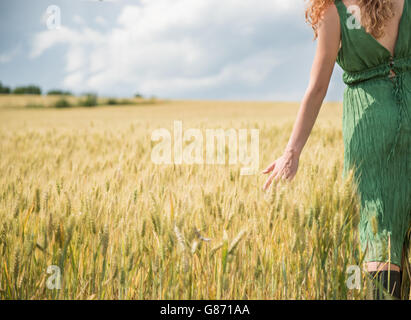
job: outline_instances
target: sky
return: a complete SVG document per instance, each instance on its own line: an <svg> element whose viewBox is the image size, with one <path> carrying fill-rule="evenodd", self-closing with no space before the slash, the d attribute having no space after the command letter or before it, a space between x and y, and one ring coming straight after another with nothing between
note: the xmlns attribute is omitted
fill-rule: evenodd
<svg viewBox="0 0 411 320"><path fill-rule="evenodd" d="M254 101L300 101L305 93L316 47L311 27L305 22L304 12L305 0L104 0L0 0L0 81L5 85L13 87L21 85L37 84L45 91L52 89L69 90L76 94L95 92L102 96L130 97L137 93L149 97L153 96L170 99L184 99ZM326 97L326 101L342 101L344 87L341 69L336 65Z"/></svg>

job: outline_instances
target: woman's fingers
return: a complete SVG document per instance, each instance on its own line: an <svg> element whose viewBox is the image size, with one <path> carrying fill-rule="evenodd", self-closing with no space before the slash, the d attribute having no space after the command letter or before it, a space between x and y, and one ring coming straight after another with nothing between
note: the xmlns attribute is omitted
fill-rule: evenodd
<svg viewBox="0 0 411 320"><path fill-rule="evenodd" d="M266 181L266 182L263 187L263 191L266 191L270 186L274 178L274 173L272 173Z"/></svg>
<svg viewBox="0 0 411 320"><path fill-rule="evenodd" d="M277 181L277 176L280 171L281 171L279 167L275 167L273 170L273 171L267 180L263 188L264 191L266 191L270 186L273 181Z"/></svg>
<svg viewBox="0 0 411 320"><path fill-rule="evenodd" d="M281 170L274 170L267 180L263 188L264 192L265 191L269 188L272 183L275 183L279 181L280 179L289 181L293 178L294 174L290 174L285 171L284 169L279 169Z"/></svg>
<svg viewBox="0 0 411 320"><path fill-rule="evenodd" d="M280 180L280 179L284 179L285 175L283 170L279 170L275 176L274 178L274 182L276 182Z"/></svg>
<svg viewBox="0 0 411 320"><path fill-rule="evenodd" d="M289 176L289 177L286 178L290 181L293 180L296 174L296 171L293 171Z"/></svg>
<svg viewBox="0 0 411 320"><path fill-rule="evenodd" d="M282 176L282 179L288 181L292 181L296 175L297 171L296 170L298 169L289 169L285 171Z"/></svg>
<svg viewBox="0 0 411 320"><path fill-rule="evenodd" d="M275 168L276 162L275 160L274 162L267 167L267 168L261 173L266 174L270 172Z"/></svg>

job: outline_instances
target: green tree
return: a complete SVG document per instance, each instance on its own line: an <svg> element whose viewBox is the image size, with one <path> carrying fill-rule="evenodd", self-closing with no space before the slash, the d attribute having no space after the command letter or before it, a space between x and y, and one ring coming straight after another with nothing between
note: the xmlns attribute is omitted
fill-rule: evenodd
<svg viewBox="0 0 411 320"><path fill-rule="evenodd" d="M33 85L29 85L27 86L23 86L17 87L13 90L13 94L26 94L41 95L42 91L41 91L40 87Z"/></svg>
<svg viewBox="0 0 411 320"><path fill-rule="evenodd" d="M83 95L83 98L79 100L78 105L79 103L79 106L91 107L99 105L98 104L98 98L97 94L91 93L87 93Z"/></svg>
<svg viewBox="0 0 411 320"><path fill-rule="evenodd" d="M0 83L0 94L9 94L11 90L10 89L9 87L3 86L1 82Z"/></svg>
<svg viewBox="0 0 411 320"><path fill-rule="evenodd" d="M63 95L72 96L73 94L69 91L65 91L58 89L52 89L47 92L47 95Z"/></svg>

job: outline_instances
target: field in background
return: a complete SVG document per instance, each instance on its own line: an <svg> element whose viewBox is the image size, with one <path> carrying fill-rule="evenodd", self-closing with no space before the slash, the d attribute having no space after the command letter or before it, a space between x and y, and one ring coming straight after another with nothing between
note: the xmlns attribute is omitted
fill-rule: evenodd
<svg viewBox="0 0 411 320"><path fill-rule="evenodd" d="M280 155L289 137L298 107L297 103L185 101L159 102L153 105L57 109L40 109L12 108L0 101L0 224L0 299L311 299L359 299L364 297L364 290L349 290L346 285L348 265L361 265L356 227L358 219L358 206L349 181L343 182L341 178L343 155L341 127L342 106L338 103L325 104L300 160L300 168L292 183L280 182L268 196L261 192L264 176L239 176L239 166L219 165L155 166L150 159L152 131L162 127L172 130L174 120L182 120L184 128L216 129L260 129L260 170ZM51 265L59 266L62 271L62 286L60 290L47 289L48 274L46 269Z"/></svg>

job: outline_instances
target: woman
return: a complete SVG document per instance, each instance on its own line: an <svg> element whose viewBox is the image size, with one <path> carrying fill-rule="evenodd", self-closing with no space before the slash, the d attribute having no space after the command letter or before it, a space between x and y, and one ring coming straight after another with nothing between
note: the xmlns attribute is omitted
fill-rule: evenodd
<svg viewBox="0 0 411 320"><path fill-rule="evenodd" d="M296 175L300 155L314 124L327 91L333 68L336 61L344 71L343 80L347 86L344 92L343 103L344 178L349 169L353 169L360 199L360 222L359 226L361 247L365 254L366 269L378 282L374 280L373 299L382 298L382 292L388 291L393 297L400 298L403 248L407 243L405 239L411 220L411 18L411 0L311 0L305 15L313 28L318 44L313 64L308 88L305 94L289 141L282 156L273 162L263 173L270 174L264 186L265 191L277 179L291 180Z"/></svg>

